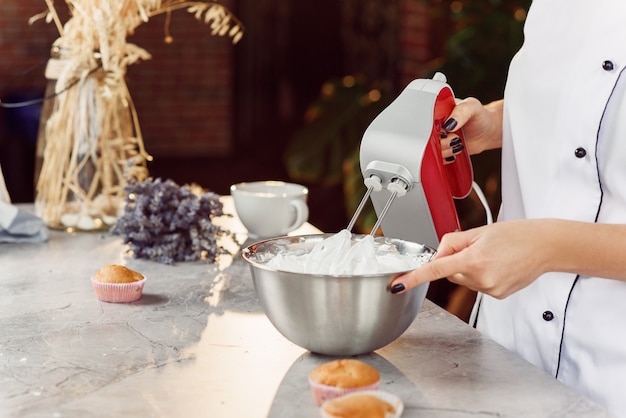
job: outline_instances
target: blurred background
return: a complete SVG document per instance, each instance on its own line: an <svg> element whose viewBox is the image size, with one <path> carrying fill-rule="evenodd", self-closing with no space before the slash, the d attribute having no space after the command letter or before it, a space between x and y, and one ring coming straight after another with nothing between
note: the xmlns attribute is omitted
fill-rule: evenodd
<svg viewBox="0 0 626 418"><path fill-rule="evenodd" d="M171 179L180 184L194 183L220 194L228 194L230 183L269 179L299 182L309 186L310 222L327 233L344 229L364 191L358 163L358 148L362 134L369 123L412 79L430 77L436 71L444 72L457 97L475 96L485 103L501 97L510 59L523 42L522 28L531 0L318 0L314 2L275 0L221 0L246 26L242 40L234 46L229 38L212 36L208 28L183 10L172 13L169 29L173 42L165 43L165 15L153 18L127 39L152 53L152 59L128 67L127 82L137 110L146 148L155 159L148 166L151 176ZM0 98L3 103L22 103L43 98L47 81L43 75L51 45L59 34L53 24L40 20L29 26L29 18L47 9L43 0L0 0ZM0 108L0 161L10 195L14 203L34 201L34 166L41 102L32 105ZM472 157L476 180L485 193L495 216L499 203L499 153L495 151ZM442 280L430 286L428 298L466 321L474 293ZM485 224L485 213L474 195L457 203L462 228ZM371 209L356 227L365 232L372 220ZM56 0L57 10L66 10L65 2Z"/></svg>

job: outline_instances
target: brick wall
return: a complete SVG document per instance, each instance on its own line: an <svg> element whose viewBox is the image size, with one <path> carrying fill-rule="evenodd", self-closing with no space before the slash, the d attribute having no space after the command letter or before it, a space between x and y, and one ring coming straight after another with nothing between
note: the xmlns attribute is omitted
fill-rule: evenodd
<svg viewBox="0 0 626 418"><path fill-rule="evenodd" d="M397 66L399 88L403 88L413 79L425 77L425 73L428 69L428 64L433 58L433 52L431 46L431 39L430 34L432 29L430 24L428 4L425 0L400 0L399 9L400 15L398 33L399 53L398 68Z"/></svg>
<svg viewBox="0 0 626 418"><path fill-rule="evenodd" d="M141 26L128 40L142 47L152 54L152 59L132 66L128 70L128 85L137 110L147 150L157 158L163 156L226 156L236 151L234 144L234 123L237 118L234 114L235 72L233 67L236 53L241 52L242 44L233 46L229 39L211 36L209 28L183 10L172 13L170 31L174 41L171 45L164 42L165 15L157 16ZM5 86L1 93L32 91L42 93L45 85L42 68L15 79L9 80L18 73L39 63L45 63L52 43L58 34L54 25L39 21L30 27L27 22L30 17L45 10L44 1L0 0L0 86L10 81L10 86ZM423 0L399 0L397 67L397 81L399 90L413 79L423 76L430 58L428 4ZM64 2L56 0L59 12L67 12ZM235 0L221 1L233 10ZM246 1L239 0L240 9L246 7ZM247 36L261 36L248 31ZM64 22L68 16L62 16Z"/></svg>
<svg viewBox="0 0 626 418"><path fill-rule="evenodd" d="M128 40L147 50L153 55L151 60L131 66L128 71L128 85L137 110L144 139L148 151L155 156L221 156L229 154L232 149L232 114L233 88L232 65L233 47L229 39L211 36L209 26L198 21L183 9L172 14L170 29L174 42L168 45L164 41L165 15L157 16L141 26ZM13 76L24 70L47 60L51 44L58 35L56 27L41 20L29 27L28 18L46 9L44 1L0 0L0 84L3 94L34 92L42 94L45 87L43 68L7 82ZM65 13L67 9L63 2L56 1L59 13ZM224 1L220 4L232 6L232 1Z"/></svg>
<svg viewBox="0 0 626 418"><path fill-rule="evenodd" d="M54 26L40 22L31 26L27 23L29 18L45 10L45 3L41 1L0 0L0 85L3 94L18 92L34 91L40 94L45 87L45 80L43 76L43 67L49 55L50 46L58 34ZM40 67L27 74L20 74L38 64L42 64Z"/></svg>
<svg viewBox="0 0 626 418"><path fill-rule="evenodd" d="M164 30L165 16L158 16L141 26L129 40L152 53L152 59L132 66L128 71L128 85L137 109L145 143L149 152L156 156L227 156L233 149L232 116L233 104L233 46L228 38L211 36L209 26L198 21L185 11L172 12L170 30L173 41L170 45L164 42Z"/></svg>

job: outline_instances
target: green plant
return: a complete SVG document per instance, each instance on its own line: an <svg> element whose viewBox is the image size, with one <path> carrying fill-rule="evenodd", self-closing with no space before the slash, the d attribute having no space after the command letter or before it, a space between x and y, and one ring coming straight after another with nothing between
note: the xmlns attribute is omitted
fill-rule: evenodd
<svg viewBox="0 0 626 418"><path fill-rule="evenodd" d="M363 133L373 118L389 104L392 98L390 85L386 82L370 82L364 75L350 75L342 78L328 81L322 87L320 97L307 108L304 126L295 133L287 147L285 155L286 167L289 177L297 181L327 185L343 184L347 216L351 216L365 191L359 167L358 150ZM373 210L367 210L356 226L357 230L363 230L372 225Z"/></svg>
<svg viewBox="0 0 626 418"><path fill-rule="evenodd" d="M523 25L531 0L491 0L451 1L438 1L428 9L431 17L438 27L445 27L446 31L438 35L444 39L440 54L433 62L432 71L443 71L454 85L457 97L474 96L484 101L489 101L501 98L507 74L508 63L523 43Z"/></svg>
<svg viewBox="0 0 626 418"><path fill-rule="evenodd" d="M293 179L320 184L333 184L342 183L347 216L351 216L365 192L360 171L358 149L363 132L376 115L394 99L398 89L405 86L394 86L392 80L366 80L363 76L349 76L340 80L331 80L323 86L321 96L310 106L303 126L292 137L286 153L286 165L288 173ZM436 46L435 57L424 70L422 77L429 77L437 71L444 72L458 97L475 96L485 103L502 97L509 62L522 43L523 37L522 26L531 0L434 0L428 3L433 40L442 39L440 46ZM484 189L493 210L499 205L499 152L495 151L472 157L475 181ZM475 210L480 204L459 202L459 210L462 226L467 227L484 221L484 212ZM363 214L356 228L366 233L376 220L370 205ZM378 92L378 100L365 99L373 92Z"/></svg>

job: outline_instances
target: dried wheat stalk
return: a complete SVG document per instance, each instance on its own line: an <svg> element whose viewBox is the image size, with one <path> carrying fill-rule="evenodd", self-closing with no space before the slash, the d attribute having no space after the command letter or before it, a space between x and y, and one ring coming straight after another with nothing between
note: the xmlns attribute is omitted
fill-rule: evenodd
<svg viewBox="0 0 626 418"><path fill-rule="evenodd" d="M54 46L61 52L61 59L55 60L54 73L49 78L56 80L54 107L44 127L46 140L43 164L38 178L36 204L39 214L51 227L63 227L62 217L67 213L98 217L116 217L128 178L141 180L147 176L146 161L151 159L144 146L134 106L124 79L128 65L149 59L151 54L138 46L126 41L127 36L133 33L138 26L156 15L184 9L211 27L211 34L230 37L234 43L239 41L243 33L242 25L227 8L212 1L197 2L170 0L65 0L71 16L63 26L52 0L44 0L48 10L31 18L31 23L39 19L55 23L60 35Z"/></svg>

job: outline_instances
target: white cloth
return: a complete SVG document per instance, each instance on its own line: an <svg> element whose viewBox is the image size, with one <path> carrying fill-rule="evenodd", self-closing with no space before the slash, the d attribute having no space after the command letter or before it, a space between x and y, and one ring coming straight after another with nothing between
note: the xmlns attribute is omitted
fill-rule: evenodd
<svg viewBox="0 0 626 418"><path fill-rule="evenodd" d="M3 202L10 203L10 199L2 171L1 166L0 167L0 202Z"/></svg>
<svg viewBox="0 0 626 418"><path fill-rule="evenodd" d="M0 201L0 243L21 242L46 242L49 236L49 231L42 219L32 214L9 203Z"/></svg>
<svg viewBox="0 0 626 418"><path fill-rule="evenodd" d="M601 223L626 223L626 103L626 3L622 0L597 0L592 3L580 0L533 0L525 26L525 43L511 64L506 90L502 163L503 200L499 220L522 218L558 218ZM477 328L498 342L577 390L609 408L613 414L626 416L626 282L562 273L548 273L528 287L501 301L484 295L479 310ZM582 148L587 154L580 158Z"/></svg>
<svg viewBox="0 0 626 418"><path fill-rule="evenodd" d="M10 199L5 184L2 172L0 167L0 243L7 242L38 242L47 241L49 234L48 229L42 220L36 216L22 210L10 203Z"/></svg>
<svg viewBox="0 0 626 418"><path fill-rule="evenodd" d="M4 201L0 200L0 230L7 230L11 225L15 219L18 213L18 208L11 204Z"/></svg>

